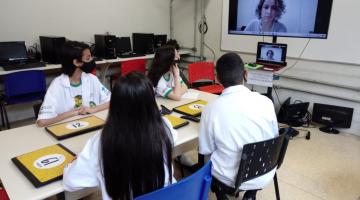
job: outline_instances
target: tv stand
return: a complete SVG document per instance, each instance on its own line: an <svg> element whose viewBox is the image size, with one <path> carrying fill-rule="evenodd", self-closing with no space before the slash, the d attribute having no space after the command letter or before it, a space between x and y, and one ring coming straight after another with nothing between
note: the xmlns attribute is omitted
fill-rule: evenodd
<svg viewBox="0 0 360 200"><path fill-rule="evenodd" d="M272 95L272 87L268 87L267 90L266 96L270 99L273 100ZM277 43L277 36L273 36L272 39L272 43Z"/></svg>
<svg viewBox="0 0 360 200"><path fill-rule="evenodd" d="M331 134L339 134L339 130L338 130L331 126L327 126L319 128L320 131Z"/></svg>

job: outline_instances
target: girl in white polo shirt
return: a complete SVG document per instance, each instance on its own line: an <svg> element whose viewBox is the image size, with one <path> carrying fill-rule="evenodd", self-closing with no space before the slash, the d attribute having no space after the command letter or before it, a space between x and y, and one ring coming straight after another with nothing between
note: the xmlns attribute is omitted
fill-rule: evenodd
<svg viewBox="0 0 360 200"><path fill-rule="evenodd" d="M49 125L77 115L84 114L94 113L108 108L111 94L109 90L104 86L100 82L96 76L90 73L96 66L95 62L92 58L89 46L84 43L72 41L69 41L64 44L62 55L62 74L53 80L47 91L42 105L40 109L37 121L37 125L41 127Z"/></svg>
<svg viewBox="0 0 360 200"><path fill-rule="evenodd" d="M136 197L163 187L170 184L175 181L172 175L172 150L174 142L176 138L176 132L166 118L162 118L157 106L153 89L151 82L142 74L136 72L132 72L124 77L119 78L114 87L111 99L108 117L103 130L91 137L75 161L65 167L63 179L64 189L67 191L73 191L89 187L101 187L102 199L106 200L115 199L132 199Z"/></svg>
<svg viewBox="0 0 360 200"><path fill-rule="evenodd" d="M182 79L181 80L178 64L180 57L175 47L171 46L164 46L159 48L155 54L152 66L148 75L154 86L157 95L174 100L181 100L182 95L187 92L188 88Z"/></svg>

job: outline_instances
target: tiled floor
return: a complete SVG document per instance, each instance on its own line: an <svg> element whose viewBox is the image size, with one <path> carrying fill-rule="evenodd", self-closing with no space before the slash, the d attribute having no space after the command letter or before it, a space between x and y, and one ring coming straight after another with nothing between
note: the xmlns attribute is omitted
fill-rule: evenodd
<svg viewBox="0 0 360 200"><path fill-rule="evenodd" d="M306 134L302 131L299 136L290 141L283 165L278 171L280 194L282 200L360 200L360 137L348 134L331 135L320 132L317 128L311 128L311 140L306 140L303 136ZM270 183L266 188L258 192L257 200L274 200L275 196L273 183ZM11 125L14 127L30 123L34 123L34 119L13 124ZM187 154L196 162L197 154L196 150ZM211 200L217 199L211 192L208 197ZM94 195L92 199L98 199L102 197L98 195ZM177 170L177 177L179 173Z"/></svg>

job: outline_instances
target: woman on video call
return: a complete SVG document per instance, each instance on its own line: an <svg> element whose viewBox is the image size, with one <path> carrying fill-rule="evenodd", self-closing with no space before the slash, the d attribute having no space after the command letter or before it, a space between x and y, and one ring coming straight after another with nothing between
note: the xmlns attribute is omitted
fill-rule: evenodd
<svg viewBox="0 0 360 200"><path fill-rule="evenodd" d="M253 20L246 26L245 31L271 32L287 32L287 30L284 24L283 24L278 21L283 13L285 12L285 5L283 1L284 0L260 0L255 12L258 18Z"/></svg>

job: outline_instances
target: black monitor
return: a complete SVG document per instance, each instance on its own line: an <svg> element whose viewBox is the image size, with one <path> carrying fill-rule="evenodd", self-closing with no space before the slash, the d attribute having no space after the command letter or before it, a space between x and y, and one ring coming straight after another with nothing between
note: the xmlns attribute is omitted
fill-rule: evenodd
<svg viewBox="0 0 360 200"><path fill-rule="evenodd" d="M132 51L131 46L131 44L130 37L118 37L116 41L116 50L117 54L127 53Z"/></svg>
<svg viewBox="0 0 360 200"><path fill-rule="evenodd" d="M133 52L141 54L153 54L154 52L154 34L150 33L134 33L132 34L133 48Z"/></svg>
<svg viewBox="0 0 360 200"><path fill-rule="evenodd" d="M273 43L258 42L256 59L256 63L265 65L274 66L280 66L278 67L286 66L286 62L287 44Z"/></svg>
<svg viewBox="0 0 360 200"><path fill-rule="evenodd" d="M165 34L161 35L155 35L154 38L154 48L156 49L166 44L167 40L167 35Z"/></svg>
<svg viewBox="0 0 360 200"><path fill-rule="evenodd" d="M24 41L15 41L13 42L0 42L0 62L8 62L15 61L26 60L27 58L27 52L26 48L25 43Z"/></svg>
<svg viewBox="0 0 360 200"><path fill-rule="evenodd" d="M325 127L321 127L320 130L327 133L329 133L336 134L340 132L333 127L342 128L350 128L351 126L352 118L354 109L353 108L343 107L325 104L314 103L312 121L320 124L325 125Z"/></svg>

